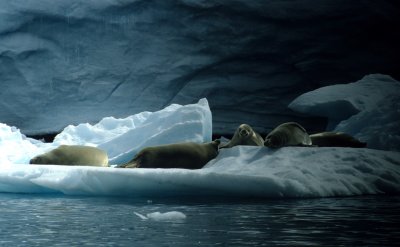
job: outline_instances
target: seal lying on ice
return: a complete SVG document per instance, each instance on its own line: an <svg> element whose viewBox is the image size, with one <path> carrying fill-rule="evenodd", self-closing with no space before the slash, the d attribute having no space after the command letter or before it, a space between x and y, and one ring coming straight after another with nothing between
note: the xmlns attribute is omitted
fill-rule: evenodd
<svg viewBox="0 0 400 247"><path fill-rule="evenodd" d="M95 147L86 146L78 145L60 145L60 146L46 153L36 156L30 160L30 164L51 164L58 165L81 166L93 166L108 167L108 158L107 153L102 150Z"/></svg>
<svg viewBox="0 0 400 247"><path fill-rule="evenodd" d="M280 125L274 129L269 133L265 139L264 146L271 148L278 148L286 146L312 146L311 140L308 134L304 128L299 124L295 122L288 122Z"/></svg>
<svg viewBox="0 0 400 247"><path fill-rule="evenodd" d="M319 147L344 147L363 148L367 146L367 143L363 142L360 141L350 135L347 134L342 132L320 132L322 133L311 134L310 137L311 140L313 145L315 145Z"/></svg>
<svg viewBox="0 0 400 247"><path fill-rule="evenodd" d="M256 132L254 131L250 125L246 124L241 124L236 130L233 137L232 138L229 142L225 144L220 146L220 148L230 148L234 146L241 145L260 146L264 146L264 141L262 137Z"/></svg>
<svg viewBox="0 0 400 247"><path fill-rule="evenodd" d="M202 144L190 142L171 144L149 147L143 149L130 161L128 163L117 166L117 168L176 168L197 169L201 168L218 155L218 147L220 143L219 139L212 142Z"/></svg>

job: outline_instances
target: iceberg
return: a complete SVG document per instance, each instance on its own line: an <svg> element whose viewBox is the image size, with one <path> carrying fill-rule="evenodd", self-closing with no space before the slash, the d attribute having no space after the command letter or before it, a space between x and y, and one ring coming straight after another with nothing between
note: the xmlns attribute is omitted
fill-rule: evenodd
<svg viewBox="0 0 400 247"><path fill-rule="evenodd" d="M36 154L44 152L61 144L75 144L95 146L103 148L108 152L111 160L117 162L133 156L140 148L149 145L187 141L207 142L211 140L212 119L210 110L206 99L201 99L197 104L183 105L174 104L156 112L144 112L123 119L105 118L96 124L82 124L65 128L55 139L53 143L46 143L25 137L17 128L0 123L0 193L37 193L44 194L59 193L67 195L148 197L214 197L297 198L364 195L369 194L400 194L400 152L367 149L299 147L287 147L275 150L264 147L240 146L221 150L218 156L201 169L196 170L178 169L118 169L111 167L63 166L49 165L27 165L30 158ZM156 219L171 215L155 215Z"/></svg>
<svg viewBox="0 0 400 247"><path fill-rule="evenodd" d="M209 196L279 198L327 197L332 196L350 196L372 194L400 194L400 153L396 152L367 149L337 148L319 148L289 147L273 150L263 147L237 146L230 149L223 149L216 159L209 162L204 168L197 170L175 169L125 169L94 167L45 166L39 165L34 166L18 165L9 166L0 170L0 192L29 193L60 193L68 195L111 196L150 197L170 197L185 196L190 197Z"/></svg>
<svg viewBox="0 0 400 247"><path fill-rule="evenodd" d="M378 74L374 74L366 76L357 82L323 87L301 95L288 105L292 110L311 115L327 117L329 121L327 130L332 131L345 132L367 143L369 148L387 150L400 151L400 83L389 76Z"/></svg>

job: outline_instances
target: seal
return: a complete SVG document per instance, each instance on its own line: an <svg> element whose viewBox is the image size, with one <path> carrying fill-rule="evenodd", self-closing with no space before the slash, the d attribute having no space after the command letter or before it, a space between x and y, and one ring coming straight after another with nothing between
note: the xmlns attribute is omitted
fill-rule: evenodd
<svg viewBox="0 0 400 247"><path fill-rule="evenodd" d="M108 158L107 153L102 150L95 147L86 146L78 145L60 145L60 146L46 153L36 156L30 160L30 164L49 164L58 165L81 166L93 166L108 167Z"/></svg>
<svg viewBox="0 0 400 247"><path fill-rule="evenodd" d="M311 134L310 137L311 140L313 145L315 145L319 147L346 147L359 148L363 148L367 146L367 142L362 142L350 135L342 132L320 132L322 133Z"/></svg>
<svg viewBox="0 0 400 247"><path fill-rule="evenodd" d="M220 148L230 148L234 146L240 145L257 146L264 146L264 141L262 137L257 132L253 130L251 126L247 124L241 124L236 130L233 137L232 138L229 142L220 146Z"/></svg>
<svg viewBox="0 0 400 247"><path fill-rule="evenodd" d="M271 131L267 136L264 142L264 146L271 148L278 148L286 146L312 146L311 140L308 134L304 128L299 124L295 122L288 122L280 125Z"/></svg>
<svg viewBox="0 0 400 247"><path fill-rule="evenodd" d="M147 147L143 149L130 161L128 163L117 166L117 168L174 168L197 169L201 168L218 155L218 147L220 143L219 139L215 141L203 144L190 142L171 144L157 146Z"/></svg>

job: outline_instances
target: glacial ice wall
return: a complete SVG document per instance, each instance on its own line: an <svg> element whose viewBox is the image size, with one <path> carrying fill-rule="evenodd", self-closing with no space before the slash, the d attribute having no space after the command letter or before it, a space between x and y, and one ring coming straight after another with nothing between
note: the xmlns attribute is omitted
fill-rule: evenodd
<svg viewBox="0 0 400 247"><path fill-rule="evenodd" d="M122 118L144 111L156 111L172 103L185 104L197 102L201 98L207 98L213 111L214 133L231 133L240 123L247 122L260 132L266 132L281 122L290 120L299 121L310 130L320 130L326 126L322 118L308 118L287 108L288 103L300 94L325 85L354 81L366 74L377 72L399 77L398 65L400 61L400 38L394 29L400 23L399 6L393 1L347 1L343 0L303 1L255 1L239 0L235 1L181 0L174 1L150 0L97 1L93 0L38 0L34 1L14 0L0 2L0 81L2 85L0 107L0 122L19 127L24 134L38 134L61 131L67 125L88 122L94 123L108 116Z"/></svg>

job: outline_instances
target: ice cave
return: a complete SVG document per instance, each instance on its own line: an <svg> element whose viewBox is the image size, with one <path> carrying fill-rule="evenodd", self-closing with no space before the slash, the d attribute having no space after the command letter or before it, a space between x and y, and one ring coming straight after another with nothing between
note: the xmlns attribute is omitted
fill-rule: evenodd
<svg viewBox="0 0 400 247"><path fill-rule="evenodd" d="M0 3L0 246L393 246L400 241L400 98L400 5L397 1L295 0L174 0L13 0ZM120 168L150 148L181 143L203 144L216 140L227 143L233 140L235 131L241 124L248 124L260 135L259 145L234 145L222 148L199 169L169 168ZM277 125L293 121L304 127L304 136L324 132L344 133L367 145L360 148L337 146L289 145L278 148L264 147L264 139ZM51 152L62 145L79 145L102 151L109 166L103 167L81 165L31 164L33 157ZM175 160L162 157L160 162Z"/></svg>

